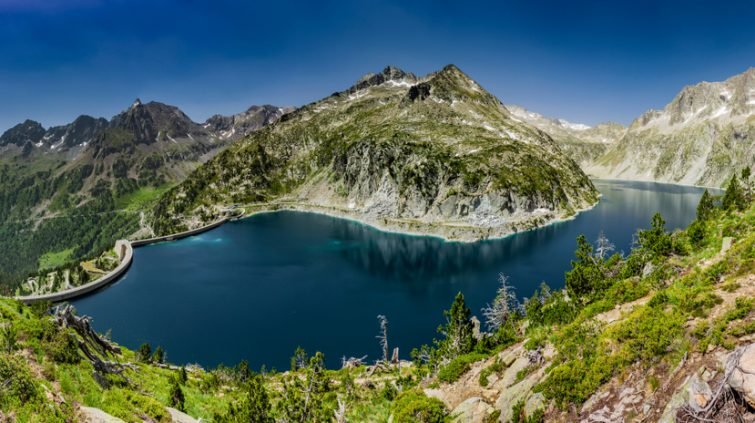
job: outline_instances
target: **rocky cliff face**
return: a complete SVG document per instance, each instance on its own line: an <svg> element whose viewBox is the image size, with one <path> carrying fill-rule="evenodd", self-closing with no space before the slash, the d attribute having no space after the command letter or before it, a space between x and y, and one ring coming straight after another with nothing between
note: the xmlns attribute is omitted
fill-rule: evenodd
<svg viewBox="0 0 755 423"><path fill-rule="evenodd" d="M254 105L244 112L229 116L215 115L209 118L202 127L217 135L222 139L227 139L236 140L242 138L250 133L259 129L278 120L285 114L295 110L290 107L283 108L269 105L258 106Z"/></svg>
<svg viewBox="0 0 755 423"><path fill-rule="evenodd" d="M752 165L755 147L755 67L723 82L706 82L686 87L662 110L649 110L632 123L623 137L604 155L585 168L587 172L596 176L716 186L724 184L736 170Z"/></svg>
<svg viewBox="0 0 755 423"><path fill-rule="evenodd" d="M162 199L156 211L158 232L167 232L213 220L222 206L237 203L272 203L354 217L380 227L464 239L475 239L501 235L570 215L596 202L597 192L575 162L564 155L554 141L544 133L513 118L502 104L452 64L422 79L392 67L360 79L353 87L285 115L280 122L250 136L203 166Z"/></svg>
<svg viewBox="0 0 755 423"><path fill-rule="evenodd" d="M599 124L593 127L584 124L574 123L562 119L550 118L515 105L506 105L507 109L517 118L549 134L570 157L584 167L591 164L597 159L609 151L627 130L623 125L611 122Z"/></svg>

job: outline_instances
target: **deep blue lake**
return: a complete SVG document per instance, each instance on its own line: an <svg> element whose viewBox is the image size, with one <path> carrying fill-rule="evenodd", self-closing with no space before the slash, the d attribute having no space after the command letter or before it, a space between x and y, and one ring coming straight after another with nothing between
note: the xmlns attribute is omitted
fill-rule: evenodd
<svg viewBox="0 0 755 423"><path fill-rule="evenodd" d="M164 347L171 363L198 363L205 366L233 365L246 358L255 369L262 365L286 370L295 347L302 346L309 352L324 351L329 367L340 366L341 357L369 355L368 360L379 358L377 314L386 315L389 321L389 343L400 348L402 358L408 358L411 349L430 342L457 292L463 292L473 313L480 316L480 309L494 297L499 273L508 275L520 298L529 296L544 281L559 289L575 248L575 238L581 233L594 241L602 230L619 250L629 251L636 229L648 227L652 214L662 212L669 229L683 227L693 220L702 189L655 183L594 181L603 196L598 206L573 219L505 238L474 243L445 242L437 238L411 236L382 232L358 223L315 214L288 211L255 215L191 238L137 248L132 267L119 282L74 302L80 314L92 315L95 328L103 332L111 328L113 340L134 349L144 342Z"/></svg>

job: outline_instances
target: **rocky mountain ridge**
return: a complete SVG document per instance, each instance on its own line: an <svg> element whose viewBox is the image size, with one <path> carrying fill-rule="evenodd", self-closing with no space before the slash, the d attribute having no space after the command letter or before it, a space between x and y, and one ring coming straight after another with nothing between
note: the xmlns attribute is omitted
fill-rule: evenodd
<svg viewBox="0 0 755 423"><path fill-rule="evenodd" d="M609 151L584 167L588 173L600 177L646 180L721 187L738 168L751 167L755 152L755 68L750 68L745 72L721 82L705 82L685 87L663 110L650 110L632 122L626 132Z"/></svg>
<svg viewBox="0 0 755 423"><path fill-rule="evenodd" d="M187 181L169 192L158 205L156 227L160 234L212 221L225 206L238 203L250 205L275 202L274 208L282 205L355 218L386 229L433 234L455 239L475 239L498 236L571 215L595 202L598 194L574 161L566 157L548 135L513 118L500 101L451 64L439 71L420 78L393 67L365 76L348 89L302 107L242 141L198 169Z"/></svg>
<svg viewBox="0 0 755 423"><path fill-rule="evenodd" d="M510 104L505 107L517 118L549 134L569 156L583 166L588 165L607 152L626 131L626 127L618 123L612 122L602 123L593 127L579 123L574 123L561 119L547 117L519 106Z"/></svg>
<svg viewBox="0 0 755 423"><path fill-rule="evenodd" d="M202 125L193 121L177 107L157 102L143 103L138 99L126 109L109 120L81 115L71 123L45 129L40 123L29 120L17 125L0 135L0 258L0 289L12 288L26 275L44 268L54 267L98 253L117 239L138 233L147 234L152 233L143 215L149 212L153 200L170 185L180 182L198 166L244 135L279 119L287 110L270 106L252 107L243 113L225 118L215 116ZM43 259L47 254L57 258L51 261ZM219 120L224 124L213 127L212 122Z"/></svg>

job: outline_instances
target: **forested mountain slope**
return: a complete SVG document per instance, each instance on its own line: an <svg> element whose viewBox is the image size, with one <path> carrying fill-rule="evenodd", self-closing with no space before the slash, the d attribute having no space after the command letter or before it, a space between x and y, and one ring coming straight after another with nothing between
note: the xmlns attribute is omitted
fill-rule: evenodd
<svg viewBox="0 0 755 423"><path fill-rule="evenodd" d="M196 167L242 136L280 118L287 110L270 106L254 107L241 114L228 117L215 116L202 125L194 122L176 107L154 102L144 104L137 100L127 109L110 120L81 116L69 124L45 129L39 123L27 120L0 135L0 285L6 291L24 276L44 267L53 267L85 257L111 247L114 240L141 230L151 232L142 214L149 211L149 203L171 185L181 181Z"/></svg>

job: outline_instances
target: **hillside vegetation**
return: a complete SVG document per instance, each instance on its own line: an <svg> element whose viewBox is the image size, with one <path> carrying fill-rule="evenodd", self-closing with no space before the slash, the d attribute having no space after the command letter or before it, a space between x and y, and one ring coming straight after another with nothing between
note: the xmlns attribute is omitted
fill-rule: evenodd
<svg viewBox="0 0 755 423"><path fill-rule="evenodd" d="M565 155L548 135L513 118L500 102L452 64L421 79L390 66L377 75L368 75L350 88L290 113L280 121L244 139L193 172L187 180L164 195L155 210L155 232L165 234L201 225L215 219L226 206L302 208L350 217L384 228L469 240L499 236L569 216L596 203L598 193L576 163Z"/></svg>
<svg viewBox="0 0 755 423"><path fill-rule="evenodd" d="M612 252L611 242L601 237L595 245L579 236L571 269L566 273L563 291L543 285L535 295L520 304L504 276L498 294L483 311L486 330L481 331L459 292L434 343L412 351L412 363L391 361L389 331L381 319L380 337L385 357L370 366L357 359L344 360L343 370L325 370L322 355L296 351L286 372L271 370L251 371L246 364L208 371L192 366L185 368L165 365L165 351L144 345L134 353L92 332L87 322L63 307L50 316L41 305L32 309L10 300L0 300L3 349L0 355L0 408L5 417L22 421L65 421L92 412L91 406L127 421L172 421L178 408L203 421L263 421L300 422L353 421L437 422L459 419L470 421L666 421L705 418L709 421L727 421L730 416L752 417L752 392L731 381L731 360L742 360L755 333L755 214L749 177L745 171L741 178L733 178L721 199L705 194L701 200L696 220L684 231L666 232L662 216L654 216L650 228L637 232L637 246L627 256Z"/></svg>

